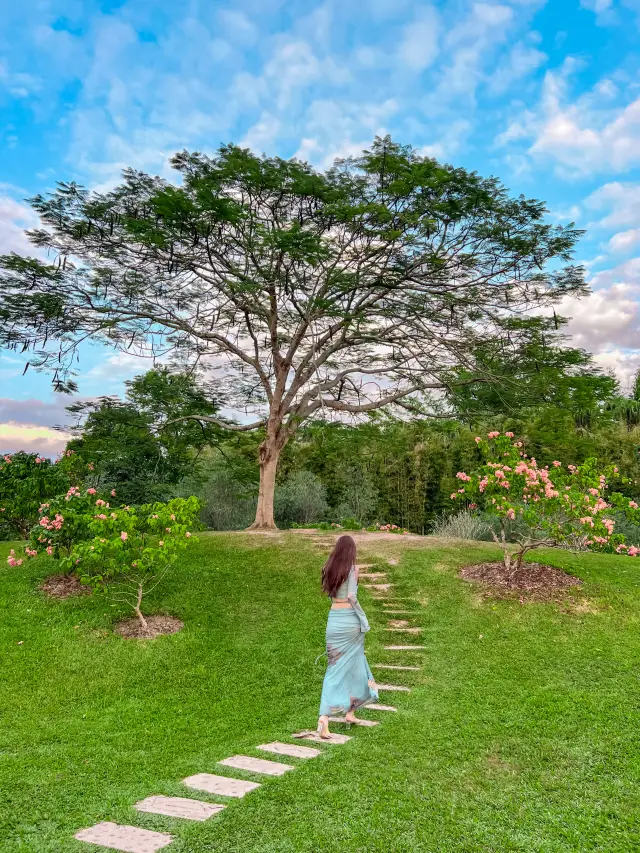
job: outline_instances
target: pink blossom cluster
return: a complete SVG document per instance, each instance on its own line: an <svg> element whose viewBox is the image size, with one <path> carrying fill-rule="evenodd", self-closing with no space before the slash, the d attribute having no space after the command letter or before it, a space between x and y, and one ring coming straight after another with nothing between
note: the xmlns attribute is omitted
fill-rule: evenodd
<svg viewBox="0 0 640 853"><path fill-rule="evenodd" d="M14 549L11 549L10 553L7 559L7 562L10 567L16 567L22 565L23 561L21 558L17 558Z"/></svg>
<svg viewBox="0 0 640 853"><path fill-rule="evenodd" d="M12 460L11 456L9 455L4 455L3 458L5 463L10 464L11 464Z"/></svg>
<svg viewBox="0 0 640 853"><path fill-rule="evenodd" d="M464 472L458 472L455 477L465 482L471 481L471 477Z"/></svg>
<svg viewBox="0 0 640 853"><path fill-rule="evenodd" d="M61 514L57 513L55 517L51 519L47 516L42 517L39 522L40 526L48 530L60 530L64 522L64 518Z"/></svg>
<svg viewBox="0 0 640 853"><path fill-rule="evenodd" d="M640 549L635 546L628 546L623 543L616 547L616 552L620 554L625 553L629 556L633 557L640 555Z"/></svg>

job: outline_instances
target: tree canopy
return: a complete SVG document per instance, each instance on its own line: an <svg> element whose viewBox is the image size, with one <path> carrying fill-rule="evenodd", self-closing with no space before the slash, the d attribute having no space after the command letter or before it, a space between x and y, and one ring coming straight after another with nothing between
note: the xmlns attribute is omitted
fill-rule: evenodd
<svg viewBox="0 0 640 853"><path fill-rule="evenodd" d="M544 203L522 197L512 198L498 180L434 161L388 138L378 139L359 157L338 161L323 173L300 161L258 156L233 145L222 146L213 157L184 151L171 159L181 181L176 185L131 169L124 171L122 184L109 192L95 194L73 183L60 183L54 193L31 199L43 225L28 235L35 246L53 255L53 262L11 255L0 258L0 344L32 350L34 367L51 370L57 388L74 389L73 359L80 342L91 339L125 350L168 353L220 375L230 401L254 418L232 428L264 430L259 459L261 475L256 527L273 527L273 492L279 454L299 425L309 417L358 415L394 404L416 411L455 384L492 380L479 353L496 339L517 351L530 312L585 289L582 268L571 264L572 250L581 232L547 223Z"/></svg>

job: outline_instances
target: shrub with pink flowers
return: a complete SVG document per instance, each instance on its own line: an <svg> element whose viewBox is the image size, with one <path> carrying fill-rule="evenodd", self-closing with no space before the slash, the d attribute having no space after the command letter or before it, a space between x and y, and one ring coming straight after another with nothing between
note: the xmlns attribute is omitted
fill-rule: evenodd
<svg viewBox="0 0 640 853"><path fill-rule="evenodd" d="M200 509L198 498L175 498L166 503L148 504L134 508L126 506L115 509L107 506L95 508L103 511L95 512L89 524L90 537L74 544L69 553L61 562L68 571L76 571L80 576L81 581L107 593L112 599L126 603L133 609L143 628L147 630L147 623L141 609L143 597L159 584L181 553L194 539L192 534Z"/></svg>
<svg viewBox="0 0 640 853"><path fill-rule="evenodd" d="M38 509L42 502L67 490L72 482L68 466L61 466L52 462L49 458L29 453L20 453L0 455L0 539L15 538L25 539L38 518Z"/></svg>
<svg viewBox="0 0 640 853"><path fill-rule="evenodd" d="M485 460L481 466L470 474L460 470L456 475L459 485L450 495L452 501L471 509L480 508L499 520L499 533L493 532L494 540L503 546L505 566L508 571L518 571L527 552L544 545L580 550L589 549L638 555L640 549L626 546L623 536L615 533L615 513L622 513L635 523L640 521L639 505L622 494L610 490L610 482L624 482L615 466L599 469L596 459L589 459L579 466L563 466L557 459L549 466L540 467L534 458L527 456L523 442L515 439L512 432L502 434L494 430L485 438L478 436L475 440ZM515 547L508 542L507 530L510 526L514 529Z"/></svg>

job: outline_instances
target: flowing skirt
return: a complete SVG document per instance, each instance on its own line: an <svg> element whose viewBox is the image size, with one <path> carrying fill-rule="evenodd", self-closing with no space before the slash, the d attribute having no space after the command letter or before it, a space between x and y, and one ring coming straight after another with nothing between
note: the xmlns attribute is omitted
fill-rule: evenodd
<svg viewBox="0 0 640 853"><path fill-rule="evenodd" d="M350 608L342 608L329 610L326 634L326 643L328 663L323 685L320 706L320 715L332 715L349 712L361 706L377 701L378 694L373 677L364 652L364 637L357 614Z"/></svg>

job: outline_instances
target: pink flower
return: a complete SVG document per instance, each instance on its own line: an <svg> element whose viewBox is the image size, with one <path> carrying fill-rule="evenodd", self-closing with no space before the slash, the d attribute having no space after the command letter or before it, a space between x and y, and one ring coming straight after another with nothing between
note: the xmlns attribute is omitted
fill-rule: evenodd
<svg viewBox="0 0 640 853"><path fill-rule="evenodd" d="M492 431L488 433L488 437L489 439L493 439L499 436L501 432L497 431Z"/></svg>
<svg viewBox="0 0 640 853"><path fill-rule="evenodd" d="M94 469L94 463L88 463L88 469L91 471L95 470Z"/></svg>
<svg viewBox="0 0 640 853"><path fill-rule="evenodd" d="M105 506L105 501L101 499L97 499L99 500L96 500L96 506Z"/></svg>
<svg viewBox="0 0 640 853"><path fill-rule="evenodd" d="M165 527L165 532L166 532L170 533L171 532L171 528L167 527L166 529Z"/></svg>
<svg viewBox="0 0 640 853"><path fill-rule="evenodd" d="M460 494L464 494L465 492L464 486L463 488L458 489L458 493Z"/></svg>
<svg viewBox="0 0 640 853"><path fill-rule="evenodd" d="M36 457L35 462L37 464L41 464L42 460L43 461L40 457Z"/></svg>
<svg viewBox="0 0 640 853"><path fill-rule="evenodd" d="M506 514L509 519L513 520L515 519L515 511L513 508L509 508L511 509L508 509Z"/></svg>
<svg viewBox="0 0 640 853"><path fill-rule="evenodd" d="M450 494L450 499L455 500L457 498L457 494L458 493L454 492Z"/></svg>
<svg viewBox="0 0 640 853"><path fill-rule="evenodd" d="M554 460L552 464L553 464L554 468L555 466L556 468L561 466L561 462L557 460Z"/></svg>
<svg viewBox="0 0 640 853"><path fill-rule="evenodd" d="M605 527L610 535L612 534L615 526L615 521L611 519L603 519L602 522Z"/></svg>
<svg viewBox="0 0 640 853"><path fill-rule="evenodd" d="M176 516L173 514L170 515L170 520L173 521L177 520L176 519Z"/></svg>
<svg viewBox="0 0 640 853"><path fill-rule="evenodd" d="M632 557L636 556L640 553L640 549L634 546L630 546L627 551L628 555Z"/></svg>
<svg viewBox="0 0 640 853"><path fill-rule="evenodd" d="M191 532L187 531L185 534L186 537L189 538L192 536Z"/></svg>
<svg viewBox="0 0 640 853"><path fill-rule="evenodd" d="M458 472L455 477L465 482L471 481L471 477L464 472ZM175 521L175 517L172 516L172 517Z"/></svg>
<svg viewBox="0 0 640 853"><path fill-rule="evenodd" d="M90 488L88 489L87 490L87 494L92 495L96 494L96 489L94 488Z"/></svg>
<svg viewBox="0 0 640 853"><path fill-rule="evenodd" d="M48 546L46 549L46 552L50 557L53 553L53 548L52 546Z"/></svg>
<svg viewBox="0 0 640 853"><path fill-rule="evenodd" d="M515 433L508 431L504 433L506 437L511 438L513 438Z"/></svg>
<svg viewBox="0 0 640 853"><path fill-rule="evenodd" d="M629 508L636 509L638 508L638 504L634 501L630 501L629 504Z"/></svg>
<svg viewBox="0 0 640 853"><path fill-rule="evenodd" d="M4 458L5 463L10 464L11 464L12 460L10 455L4 455L3 460Z"/></svg>
<svg viewBox="0 0 640 853"><path fill-rule="evenodd" d="M120 537L123 542L127 540L128 538L128 533L123 531L122 533L121 531Z"/></svg>
<svg viewBox="0 0 640 853"><path fill-rule="evenodd" d="M116 489L112 490L110 494L111 494L112 497L115 497L116 495L116 491L114 490Z"/></svg>
<svg viewBox="0 0 640 853"><path fill-rule="evenodd" d="M476 438L475 436L475 441L478 445L482 440L481 437L477 436Z"/></svg>
<svg viewBox="0 0 640 853"><path fill-rule="evenodd" d="M589 492L592 496L596 496L600 494L599 493L598 489L594 488L591 488L590 487Z"/></svg>

